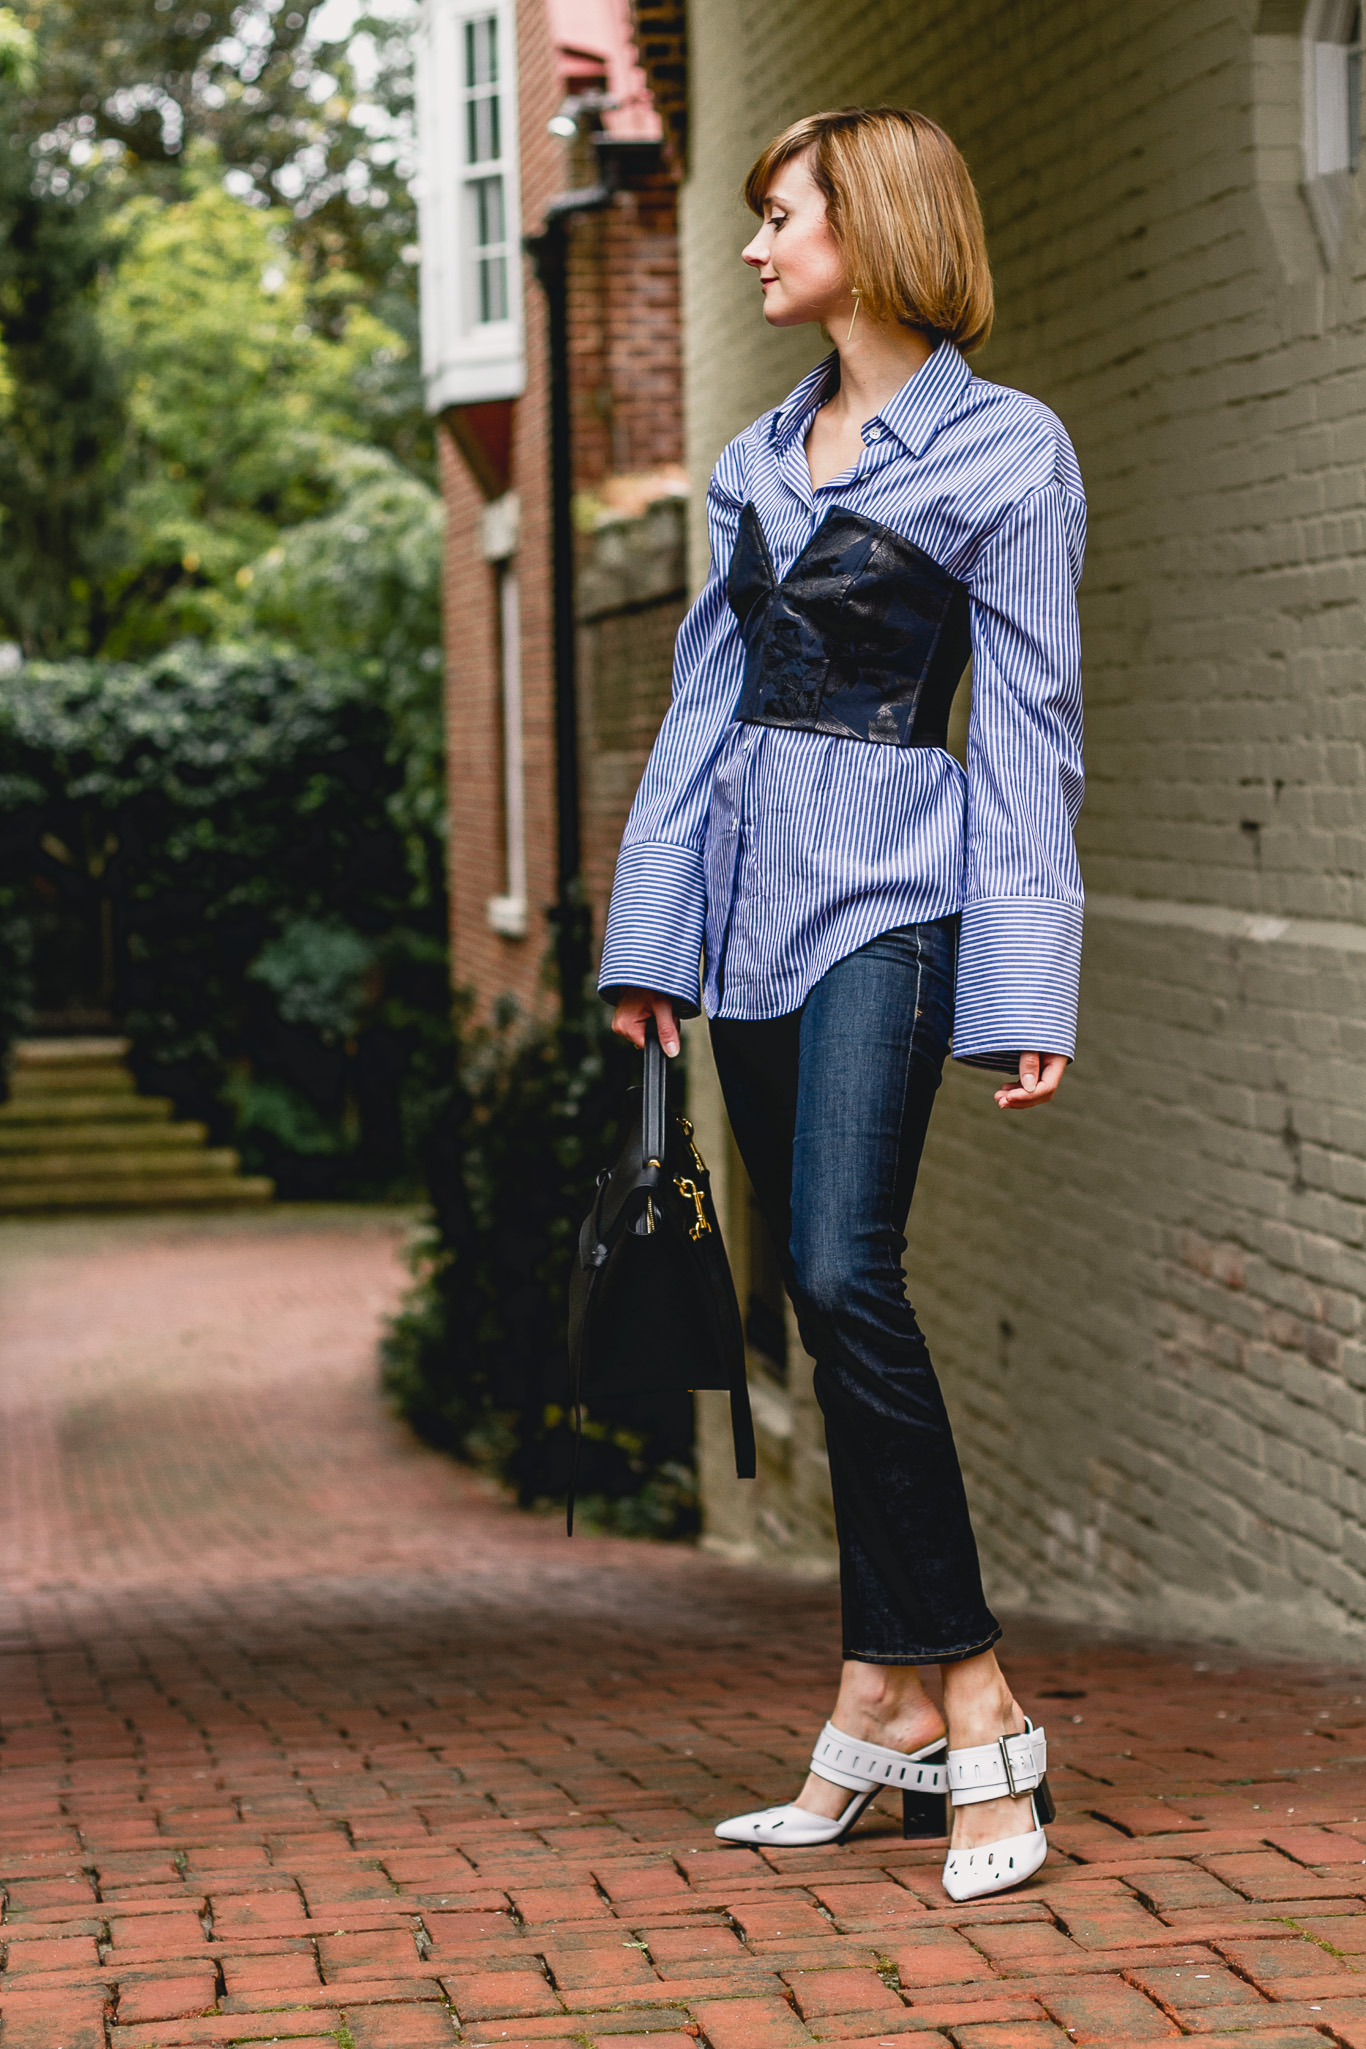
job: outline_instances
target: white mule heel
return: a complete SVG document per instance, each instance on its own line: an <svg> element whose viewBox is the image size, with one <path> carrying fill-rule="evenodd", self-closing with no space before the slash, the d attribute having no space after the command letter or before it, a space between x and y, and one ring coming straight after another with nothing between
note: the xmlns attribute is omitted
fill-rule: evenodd
<svg viewBox="0 0 1366 2049"><path fill-rule="evenodd" d="M967 1901L1019 1885L1044 1865L1048 1847L1044 1824L1055 1819L1056 1810L1046 1780L1046 1733L1026 1719L1025 1732L1001 1738L997 1743L947 1751L950 1802L955 1806L1031 1793L1034 1830L968 1850L950 1850L942 1875L944 1889L954 1901Z"/></svg>
<svg viewBox="0 0 1366 2049"><path fill-rule="evenodd" d="M850 1738L827 1722L812 1754L811 1772L854 1793L842 1814L832 1820L790 1803L730 1818L715 1826L715 1836L726 1842L812 1848L842 1841L881 1791L902 1793L904 1838L939 1837L947 1831L946 1798L949 1789L945 1741L941 1738L911 1754Z"/></svg>

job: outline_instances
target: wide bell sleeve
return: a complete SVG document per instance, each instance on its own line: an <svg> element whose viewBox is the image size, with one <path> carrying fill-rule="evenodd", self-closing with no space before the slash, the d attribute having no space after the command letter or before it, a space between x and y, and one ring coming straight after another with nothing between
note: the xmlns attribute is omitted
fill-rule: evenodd
<svg viewBox="0 0 1366 2049"><path fill-rule="evenodd" d="M1077 487L1056 479L1027 495L995 528L969 576L973 668L972 705L967 748L965 858L953 1044L954 1057L974 1065L1015 1072L1020 1051L1074 1055L1084 894L1072 835L1083 793L1080 643L1076 602L1085 538L1085 503Z"/></svg>
<svg viewBox="0 0 1366 2049"><path fill-rule="evenodd" d="M629 986L671 995L681 1016L697 1014L706 906L704 854L713 765L731 722L742 678L744 651L738 623L726 597L725 578L735 543L743 497L740 451L732 444L713 475L706 502L712 563L707 583L685 617L676 640L671 704L655 741L625 827L608 911L599 978L600 993L610 1001Z"/></svg>

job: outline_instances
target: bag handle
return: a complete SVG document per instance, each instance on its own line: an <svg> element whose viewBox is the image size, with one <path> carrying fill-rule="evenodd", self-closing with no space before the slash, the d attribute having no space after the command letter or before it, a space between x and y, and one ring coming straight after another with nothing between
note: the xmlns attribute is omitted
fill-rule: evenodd
<svg viewBox="0 0 1366 2049"><path fill-rule="evenodd" d="M642 1154L644 1162L663 1164L666 1139L666 1083L667 1063L659 1038L656 1020L652 1015L645 1026L644 1057Z"/></svg>
<svg viewBox="0 0 1366 2049"><path fill-rule="evenodd" d="M666 1142L666 1059L659 1041L656 1021L652 1016L647 1022L645 1031L642 1130L642 1160L645 1165L662 1165ZM573 1448L566 1503L566 1533L572 1537L575 1498L582 1437L580 1381L580 1359L575 1355L571 1360L571 1412L573 1420ZM646 1218L653 1229L653 1212L647 1204ZM589 1223L597 1219L599 1207L595 1204ZM598 1199L601 1203L602 1182L600 1178Z"/></svg>

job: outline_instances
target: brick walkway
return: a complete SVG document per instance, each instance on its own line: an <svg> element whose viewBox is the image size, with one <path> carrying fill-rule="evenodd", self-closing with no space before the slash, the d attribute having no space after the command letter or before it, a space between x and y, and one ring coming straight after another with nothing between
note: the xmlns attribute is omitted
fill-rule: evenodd
<svg viewBox="0 0 1366 2049"><path fill-rule="evenodd" d="M838 1850L765 1855L713 1846L714 1817L789 1793L830 1698L833 1596L664 1547L575 1538L509 1510L388 1422L373 1393L373 1327L400 1282L392 1217L284 1212L257 1219L0 1228L0 1719L3 2049L152 2049L152 2045L282 2042L300 2049L597 2045L617 2049L787 2049L831 2038L886 2049L1002 2049L1254 2031L1258 2049L1333 2042L1366 2049L1366 1683L1351 1675L1018 1627L1009 1638L1016 1687L1049 1726L1063 1817L1046 1871L1018 1895L974 1909L945 1901L934 1848L902 1846L889 1816Z"/></svg>

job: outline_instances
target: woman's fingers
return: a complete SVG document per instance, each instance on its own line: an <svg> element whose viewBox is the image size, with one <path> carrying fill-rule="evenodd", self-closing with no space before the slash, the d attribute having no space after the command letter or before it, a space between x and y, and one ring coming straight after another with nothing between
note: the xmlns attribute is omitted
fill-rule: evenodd
<svg viewBox="0 0 1366 2049"><path fill-rule="evenodd" d="M676 1056L680 1049L680 1036L672 998L649 991L632 991L623 996L616 1005L612 1021L612 1031L624 1037L638 1049L644 1049L646 1025L651 1017L655 1018L662 1048L669 1057Z"/></svg>
<svg viewBox="0 0 1366 2049"><path fill-rule="evenodd" d="M1023 1108L1051 1100L1069 1063L1064 1055L1027 1052L1020 1055L1018 1084L1004 1084L995 1091L995 1102L1003 1109Z"/></svg>
<svg viewBox="0 0 1366 2049"><path fill-rule="evenodd" d="M646 1023L651 1013L648 1006L641 1004L638 999L622 999L615 1007L612 1022L612 1031L625 1038L638 1049L643 1049Z"/></svg>
<svg viewBox="0 0 1366 2049"><path fill-rule="evenodd" d="M661 1045L667 1057L675 1057L680 1049L680 1035L672 1000L666 997L656 996L652 1000Z"/></svg>

